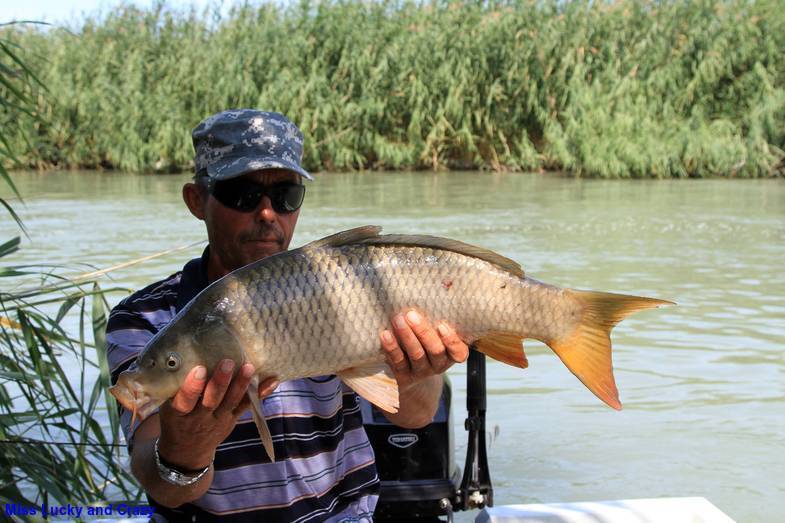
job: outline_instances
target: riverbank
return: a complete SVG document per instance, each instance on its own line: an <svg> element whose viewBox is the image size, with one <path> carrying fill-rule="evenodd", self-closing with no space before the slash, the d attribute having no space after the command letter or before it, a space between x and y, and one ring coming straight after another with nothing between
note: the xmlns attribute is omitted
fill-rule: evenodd
<svg viewBox="0 0 785 523"><path fill-rule="evenodd" d="M271 4L233 8L228 12L122 7L87 18L68 29L18 25L0 28L1 37L15 43L49 90L36 93L39 122L9 108L0 113L0 124L14 120L23 123L9 143L26 168L97 168L167 172L188 170L192 155L189 132L204 116L228 107L263 107L284 112L302 127L307 141L305 164L310 170L405 169L564 170L576 176L613 177L753 177L782 175L785 169L785 66L780 55L785 46L785 14L777 0L666 2L623 0L610 3L575 1L481 3L301 2L282 7Z"/></svg>

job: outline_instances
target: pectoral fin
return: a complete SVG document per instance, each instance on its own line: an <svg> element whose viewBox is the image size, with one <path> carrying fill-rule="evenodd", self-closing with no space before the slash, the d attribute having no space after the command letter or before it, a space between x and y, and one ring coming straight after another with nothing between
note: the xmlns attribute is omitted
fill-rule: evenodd
<svg viewBox="0 0 785 523"><path fill-rule="evenodd" d="M374 363L373 365L349 368L337 373L338 377L362 397L386 412L393 413L398 412L399 402L398 385L389 367L385 364Z"/></svg>
<svg viewBox="0 0 785 523"><path fill-rule="evenodd" d="M250 400L252 407L251 409L254 421L259 432L262 443L271 462L275 462L274 448L271 434L264 415L258 396L258 390L259 384L258 379L254 378L249 385L247 390L247 394Z"/></svg>

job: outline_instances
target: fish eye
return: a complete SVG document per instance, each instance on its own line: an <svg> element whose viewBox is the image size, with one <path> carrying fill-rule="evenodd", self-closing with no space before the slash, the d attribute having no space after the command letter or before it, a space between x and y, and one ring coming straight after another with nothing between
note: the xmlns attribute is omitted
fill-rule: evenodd
<svg viewBox="0 0 785 523"><path fill-rule="evenodd" d="M174 352L170 352L167 356L166 361L165 359L165 364L168 370L172 370L173 371L178 369L180 365L180 358L178 354Z"/></svg>

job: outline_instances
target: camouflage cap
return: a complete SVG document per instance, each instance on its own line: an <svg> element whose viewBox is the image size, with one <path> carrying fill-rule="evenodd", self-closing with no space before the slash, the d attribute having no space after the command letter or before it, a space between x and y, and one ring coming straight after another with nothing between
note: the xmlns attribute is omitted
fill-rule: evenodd
<svg viewBox="0 0 785 523"><path fill-rule="evenodd" d="M278 168L298 173L308 180L313 180L313 176L303 169L300 165L303 149L303 135L296 125L281 114L250 109L225 110L202 121L192 132L193 145L195 150L195 169L196 177L205 177L216 181L234 178L255 170Z"/></svg>

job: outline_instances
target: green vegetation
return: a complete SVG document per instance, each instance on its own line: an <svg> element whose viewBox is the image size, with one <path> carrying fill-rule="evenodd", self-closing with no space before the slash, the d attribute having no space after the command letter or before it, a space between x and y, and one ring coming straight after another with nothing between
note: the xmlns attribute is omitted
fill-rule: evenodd
<svg viewBox="0 0 785 523"><path fill-rule="evenodd" d="M283 8L268 2L257 7L237 7L224 17L213 11L177 11L162 5L147 11L127 6L87 20L72 31L34 28L6 28L4 37L22 44L52 95L36 100L43 120L30 120L10 139L24 165L32 167L76 167L171 171L189 169L192 155L189 132L204 116L225 108L250 106L282 111L301 126L307 137L306 166L312 170L446 168L535 170L565 170L575 175L609 177L764 176L783 175L785 152L785 11L780 0L594 1L427 2L342 0L318 2L303 0ZM0 115L0 126L20 118L18 111L7 108Z"/></svg>
<svg viewBox="0 0 785 523"><path fill-rule="evenodd" d="M20 237L0 243L0 506L14 503L29 507L47 503L99 503L109 499L131 500L139 495L139 489L123 466L117 409L107 390L109 374L103 345L108 306L97 280L102 271L69 278L63 276L64 268L55 266L15 266L12 259L20 244ZM19 48L0 38L0 54L8 65L0 66L0 111L26 115L28 125L42 125L34 106L32 93L44 87L19 57ZM0 128L0 159L14 163L12 142L7 139L9 134L22 132L15 126L22 120L7 122ZM0 178L18 198L11 176L0 168ZM22 225L9 202L0 200L7 211ZM108 421L108 428L99 423L99 411L103 408L102 418Z"/></svg>

